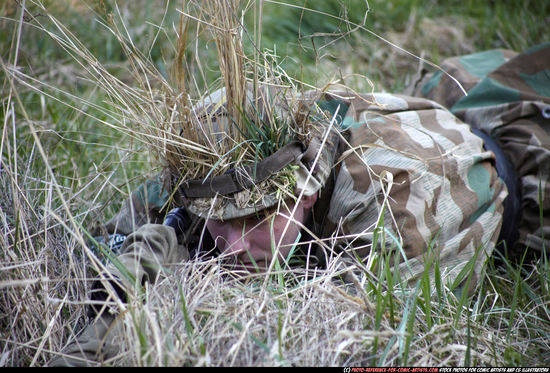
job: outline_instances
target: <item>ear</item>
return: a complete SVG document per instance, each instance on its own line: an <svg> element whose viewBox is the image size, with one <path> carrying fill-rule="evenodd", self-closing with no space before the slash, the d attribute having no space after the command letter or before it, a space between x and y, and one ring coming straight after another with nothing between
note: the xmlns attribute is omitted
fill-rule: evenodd
<svg viewBox="0 0 550 373"><path fill-rule="evenodd" d="M301 201L304 208L305 209L310 209L313 207L317 200L318 195L317 192L310 196L303 196Z"/></svg>

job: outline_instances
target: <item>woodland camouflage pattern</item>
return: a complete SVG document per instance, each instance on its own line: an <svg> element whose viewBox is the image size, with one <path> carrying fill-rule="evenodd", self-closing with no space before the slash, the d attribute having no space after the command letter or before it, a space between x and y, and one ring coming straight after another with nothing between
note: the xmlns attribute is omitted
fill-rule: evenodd
<svg viewBox="0 0 550 373"><path fill-rule="evenodd" d="M521 216L519 224L519 238L516 246L510 250L518 256L523 255L525 246L539 254L550 247L550 42L534 47L521 54L506 50L495 50L449 59L442 64L442 68L459 81L469 93L466 97L461 93L456 84L443 74L436 73L426 77L412 90L413 94L435 100L451 110L456 116L473 127L481 130L493 137L513 164L519 179L521 194Z"/></svg>
<svg viewBox="0 0 550 373"><path fill-rule="evenodd" d="M447 60L441 66L461 82L469 93L466 97L454 82L441 73L432 74L418 81L411 91L416 97L390 94L355 95L344 92L327 93L319 105L330 114L338 113L338 129L331 138L329 152L334 155L331 173L314 208L311 231L320 238L333 238L337 245L321 246L316 253L321 262L331 255L356 253L361 259L368 256L376 226L382 227L384 247L376 250L388 252L399 260L400 274L411 280L422 274L427 260L438 259L444 281L453 281L469 262L474 268L470 291L480 277L486 260L498 242L507 191L506 185L496 172L494 152L485 150L483 141L470 131L470 126L483 130L495 138L512 162L520 179L522 208L518 246L541 250L549 244L550 230L549 195L550 140L548 134L550 130L550 44L545 44L518 55L509 51L491 51ZM143 279L138 262L142 256L148 257L148 278L157 276L151 270L151 262L160 268L174 258L188 255L173 255L155 246L159 239L148 241L147 237L157 237L164 226L143 223L161 223L163 214L169 209L168 193L158 181L149 183L126 201L121 211L106 224L107 231L130 234L120 256L136 276L138 284ZM196 239L202 223L195 216L196 230L187 234L187 239ZM182 246L172 243L173 250L183 250Z"/></svg>

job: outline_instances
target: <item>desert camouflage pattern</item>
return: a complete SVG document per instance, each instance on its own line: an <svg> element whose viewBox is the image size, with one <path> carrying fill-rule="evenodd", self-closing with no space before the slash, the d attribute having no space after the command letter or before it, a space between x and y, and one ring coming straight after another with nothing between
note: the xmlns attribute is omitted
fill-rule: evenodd
<svg viewBox="0 0 550 373"><path fill-rule="evenodd" d="M466 123L490 135L499 145L515 168L519 180L521 199L521 217L519 223L519 237L516 245L509 250L511 254L521 258L525 252L537 256L550 247L550 42L532 48L520 54L506 50L494 50L448 59L440 66L461 83L469 95L464 95L456 83L440 72L429 74L417 83L411 93L437 101Z"/></svg>
<svg viewBox="0 0 550 373"><path fill-rule="evenodd" d="M507 191L494 166L494 154L484 150L482 140L471 132L469 126L459 120L441 105L426 99L384 93L358 96L340 92L327 95L325 100L337 102L347 109L341 120L342 136L336 154L333 185L327 185L333 193L321 195L320 207L327 203L322 199L328 199L328 210L315 213L321 237L336 237L338 250L343 250L367 261L373 245L373 232L379 231L377 255L386 252L398 259L402 280L412 280L423 274L425 260L438 260L446 281L453 281L464 267L470 262L474 269L471 284L475 283L481 274L484 262L494 249L500 230L502 220L503 204Z"/></svg>

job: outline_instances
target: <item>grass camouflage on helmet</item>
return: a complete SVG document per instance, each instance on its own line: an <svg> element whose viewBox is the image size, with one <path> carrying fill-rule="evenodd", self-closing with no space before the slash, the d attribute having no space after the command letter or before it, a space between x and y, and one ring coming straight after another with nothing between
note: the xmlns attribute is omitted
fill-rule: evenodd
<svg viewBox="0 0 550 373"><path fill-rule="evenodd" d="M330 168L331 151L321 148L322 138L330 127L330 118L323 114L323 116L315 115L308 116L308 136L289 136L271 153L266 152L260 156L257 151L253 153L253 159L248 162L233 162L237 166L227 169L222 175L216 175L212 172L201 178L173 180L177 186L184 203L194 214L204 217L225 220L251 215L263 209L272 207L283 200L294 198L297 190L302 191L304 195L309 196L317 192L324 185ZM224 132L225 126L234 125L234 121L224 120L222 115L218 114L212 120L220 132ZM320 110L314 101L307 99L312 111ZM317 167L312 170L312 164L317 159ZM336 140L331 135L331 144ZM215 108L221 106L214 103ZM280 113L284 110L276 109Z"/></svg>
<svg viewBox="0 0 550 373"><path fill-rule="evenodd" d="M181 94L173 106L179 108L173 117L179 116L179 131L174 120L163 134L160 154L168 170L171 185L176 190L175 203L187 206L190 211L198 216L224 220L250 215L290 198L299 190L305 195L311 195L321 188L328 174L330 152L320 147L326 129L330 127L330 119L315 102L319 95L300 94L298 84L288 77L271 58L262 53L243 25L238 15L239 1L217 1L209 0L188 8L182 13L176 70L177 84ZM197 27L209 32L216 44L221 78L204 91L193 105L183 64L181 58L185 52L189 22L199 20ZM252 56L247 56L244 52L244 42L252 43ZM318 162L318 167L311 168L313 159ZM243 35L249 38L243 41Z"/></svg>

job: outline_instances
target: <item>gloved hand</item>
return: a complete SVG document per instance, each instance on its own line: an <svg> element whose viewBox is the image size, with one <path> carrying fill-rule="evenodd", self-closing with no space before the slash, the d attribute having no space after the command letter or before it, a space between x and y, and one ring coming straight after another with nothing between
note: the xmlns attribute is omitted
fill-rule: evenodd
<svg viewBox="0 0 550 373"><path fill-rule="evenodd" d="M165 220L163 224L169 226L173 227L177 236L181 235L188 230L192 223L192 221L187 212L184 208L175 208L168 213Z"/></svg>

